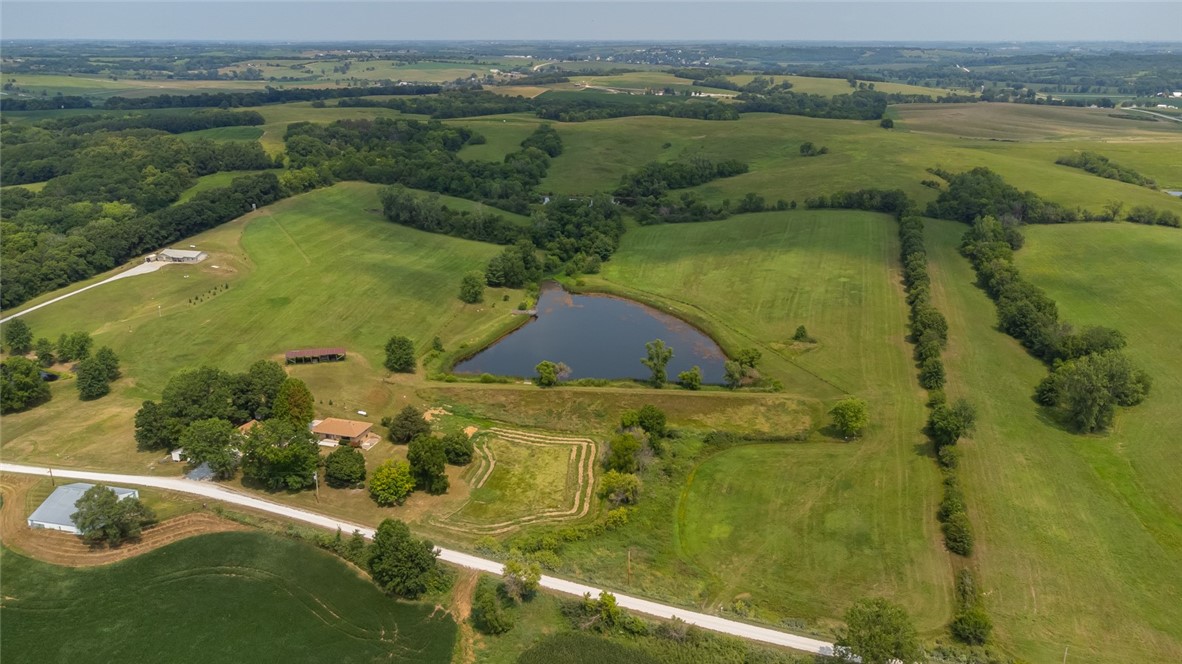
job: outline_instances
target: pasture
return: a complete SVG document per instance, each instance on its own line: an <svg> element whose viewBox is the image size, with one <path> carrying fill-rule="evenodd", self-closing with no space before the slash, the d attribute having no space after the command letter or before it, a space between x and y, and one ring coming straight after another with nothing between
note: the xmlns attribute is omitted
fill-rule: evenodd
<svg viewBox="0 0 1182 664"><path fill-rule="evenodd" d="M934 220L928 224L928 245L936 304L949 320L949 348L945 355L949 397L969 398L978 410L977 431L963 443L962 480L977 536L976 561L986 606L994 620L998 641L1008 650L1030 661L1056 661L1067 647L1075 658L1110 662L1174 661L1182 657L1182 620L1176 591L1182 584L1182 524L1172 432L1177 428L1178 365L1173 318L1182 307L1177 278L1182 239L1176 229L1090 224L1026 228L1028 243L1017 255L1020 270L1058 302L1061 315L1075 325L1102 324L1120 328L1129 338L1128 353L1154 376L1153 392L1145 404L1121 413L1112 433L1079 437L1060 428L1040 412L1031 395L1047 369L1009 337L996 330L995 306L975 284L975 274L956 249L966 225ZM1121 634L1119 641L1097 635Z"/></svg>
<svg viewBox="0 0 1182 664"><path fill-rule="evenodd" d="M212 189L228 187L235 178L250 175L267 172L262 170L247 170L245 171L222 171L199 177L195 183L181 194L178 203L182 203L191 199L199 193Z"/></svg>
<svg viewBox="0 0 1182 664"><path fill-rule="evenodd" d="M376 185L347 183L283 201L190 239L211 257L197 266L173 265L151 274L117 281L27 315L26 320L37 335L55 338L64 331L88 330L98 346L109 345L120 355L124 376L106 399L79 403L68 380L55 383L53 401L29 412L5 416L2 448L8 458L101 468L150 469L156 459L133 451L131 415L142 400L157 397L171 374L182 368L208 364L239 372L258 359L280 359L285 349L340 345L348 348L348 362L308 373L311 390L344 382L350 385L348 406L377 413L392 405L396 387L382 381L383 344L393 334L408 334L424 351L437 335L448 348L473 342L512 324L507 304L500 302L502 291L490 288L484 305L464 305L456 296L462 274L480 269L497 250L495 246L430 234L391 224L380 216ZM209 292L224 283L230 287L214 295Z"/></svg>
<svg viewBox="0 0 1182 664"><path fill-rule="evenodd" d="M906 605L924 631L938 631L950 612L948 559L938 539L933 506L938 499L938 475L921 431L925 412L905 339L906 316L897 263L896 224L888 215L843 211L799 211L738 216L721 222L645 227L631 230L599 278L587 277L588 285L642 298L691 315L729 348L756 347L762 351L761 374L783 381L785 392L831 401L848 392L869 402L871 427L862 439L847 444L825 433L823 417L806 442L746 446L699 458L698 442L677 440L673 449L688 465L667 479L651 473L631 524L594 542L568 545L573 566L587 577L711 609L729 608L737 598L746 601L763 620L822 620L838 615L855 596L872 587ZM791 334L801 324L820 342L810 349L791 345Z"/></svg>
<svg viewBox="0 0 1182 664"><path fill-rule="evenodd" d="M64 568L41 563L6 550L0 560L5 582L5 597L0 609L6 630L0 651L5 662L44 662L50 646L56 659L96 663L120 660L233 662L252 661L322 662L328 659L345 662L450 662L457 627L450 618L426 605L393 600L337 557L301 542L257 533L220 533L188 539L125 561L97 568Z"/></svg>

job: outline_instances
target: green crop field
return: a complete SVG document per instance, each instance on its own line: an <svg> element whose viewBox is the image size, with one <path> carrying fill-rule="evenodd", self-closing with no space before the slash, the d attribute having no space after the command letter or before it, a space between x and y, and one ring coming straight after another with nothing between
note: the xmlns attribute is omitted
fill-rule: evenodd
<svg viewBox="0 0 1182 664"><path fill-rule="evenodd" d="M950 395L970 398L979 410L977 432L963 444L963 476L971 515L978 532L977 558L986 605L994 618L999 641L1028 661L1058 661L1065 648L1082 660L1113 662L1174 661L1182 657L1182 620L1176 590L1182 586L1182 507L1173 452L1179 367L1173 330L1182 307L1178 256L1182 254L1182 235L1174 229L1138 227L1126 224L1026 228L1029 241L1017 254L1021 271L1058 301L1062 316L1075 324L1105 324L1129 335L1129 353L1154 375L1154 391L1145 404L1120 415L1112 434L1080 437L1060 429L1041 415L1031 395L1047 368L997 329L994 304L977 288L971 266L956 251L965 225L934 220L927 227L937 305L950 320L950 343L946 357ZM1100 634L1121 634L1120 641L1104 638Z"/></svg>
<svg viewBox="0 0 1182 664"><path fill-rule="evenodd" d="M110 566L80 569L51 566L6 550L0 558L5 588L0 612L6 629L0 651L5 662L43 663L47 660L104 663L118 660L231 662L252 661L321 662L450 662L457 627L445 613L433 611L429 605L395 601L336 557L300 542L254 533L220 533L191 538Z"/></svg>
<svg viewBox="0 0 1182 664"><path fill-rule="evenodd" d="M677 487L666 482L647 488L633 525L610 534L612 546L596 541L571 554L583 575L622 585L626 551L634 550L630 569L634 585L647 592L715 609L745 597L763 619L825 619L839 614L855 595L872 588L904 603L926 631L938 630L950 612L948 559L938 539L933 506L938 497L938 477L922 434L924 405L905 341L906 309L898 279L896 225L889 215L842 211L799 211L738 216L722 221L632 229L599 278L587 278L588 284L659 302L699 323L733 349L751 345L763 350L762 373L783 381L786 392L833 400L847 391L869 401L872 426L863 439L849 444L817 432L806 442L738 447L702 460ZM819 342L812 350L793 347L789 337L802 323Z"/></svg>
<svg viewBox="0 0 1182 664"><path fill-rule="evenodd" d="M383 344L393 333L407 334L426 348L435 335L450 347L473 342L512 324L507 305L497 309L501 292L490 291L487 305L465 305L456 298L461 275L482 268L497 247L417 231L389 223L381 217L376 185L348 183L289 199L189 240L211 256L197 266L169 266L152 274L119 280L24 316L37 335L55 338L61 333L80 329L92 332L96 346L110 345L121 358L124 374L135 378L115 384L112 397L79 404L68 380L56 383L52 402L28 412L4 417L3 445L6 457L117 468L135 458L134 468L150 467L153 455L134 452L130 415L144 398L156 398L170 375L178 369L208 364L239 372L258 359L279 357L290 348L342 345L348 348L349 361L334 367L349 379L353 408L380 412L392 395L380 380ZM224 283L230 288L214 296L209 291Z"/></svg>

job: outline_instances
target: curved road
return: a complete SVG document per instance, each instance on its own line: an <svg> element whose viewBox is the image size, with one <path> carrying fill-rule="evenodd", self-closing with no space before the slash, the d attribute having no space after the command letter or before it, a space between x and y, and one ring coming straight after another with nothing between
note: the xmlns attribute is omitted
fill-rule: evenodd
<svg viewBox="0 0 1182 664"><path fill-rule="evenodd" d="M118 474L62 469L56 469L51 472L55 478L77 479L116 485L128 484L152 487L196 495L262 511L329 529L347 532L358 531L368 538L373 538L374 530L313 512L273 502L235 491L216 484L182 479ZM690 624L721 633L818 654L832 655L835 647L830 643L666 605L622 594L615 594L619 607L665 619L676 617ZM499 575L503 572L503 563L441 548L438 558L454 565ZM602 589L550 576L542 576L540 584L547 589L578 596L588 593L596 597ZM49 476L50 468L0 463L0 472Z"/></svg>

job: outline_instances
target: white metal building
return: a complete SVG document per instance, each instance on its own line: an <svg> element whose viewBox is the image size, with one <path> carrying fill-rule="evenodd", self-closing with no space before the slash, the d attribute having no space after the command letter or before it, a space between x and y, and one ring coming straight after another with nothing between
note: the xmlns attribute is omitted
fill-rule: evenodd
<svg viewBox="0 0 1182 664"><path fill-rule="evenodd" d="M80 535L80 531L71 517L78 511L76 504L86 491L96 486L88 483L74 483L60 486L27 518L28 527L56 530ZM108 488L112 490L120 500L130 497L139 498L138 490L113 486Z"/></svg>

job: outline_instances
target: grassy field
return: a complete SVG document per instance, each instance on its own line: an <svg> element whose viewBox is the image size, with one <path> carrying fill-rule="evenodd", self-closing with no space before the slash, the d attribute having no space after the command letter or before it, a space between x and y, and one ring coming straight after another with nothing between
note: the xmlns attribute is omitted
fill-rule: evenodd
<svg viewBox="0 0 1182 664"><path fill-rule="evenodd" d="M458 522L493 523L512 521L545 510L561 510L569 507L577 490L575 484L577 477L572 466L571 447L562 445L544 446L529 445L491 435L482 441L483 454L490 460L477 469L479 477L473 479L480 486L473 488L469 501L458 512L448 517Z"/></svg>
<svg viewBox="0 0 1182 664"><path fill-rule="evenodd" d="M6 457L109 468L152 469L158 458L133 451L131 415L143 399L156 398L170 375L178 369L208 364L239 372L256 359L281 357L284 349L342 344L350 351L347 363L297 370L320 399L338 403L321 414L343 415L358 408L381 414L409 393L397 382L383 382L382 347L391 334L407 334L425 350L436 335L449 347L488 336L488 332L512 323L506 311L497 308L501 292L490 291L487 305L465 305L455 296L462 273L481 268L497 247L420 232L386 222L378 213L377 186L347 183L284 201L191 239L191 243L210 253L210 259L197 266L171 266L152 274L118 281L80 294L65 303L27 314L26 320L38 336L58 337L59 333L81 329L91 332L97 345L110 345L120 357L125 378L115 384L113 395L93 402L78 403L68 380L56 383L52 402L28 412L5 417L3 447ZM190 300L226 283L229 289L192 304Z"/></svg>
<svg viewBox="0 0 1182 664"><path fill-rule="evenodd" d="M850 87L846 79L842 78L829 78L798 76L766 76L763 78L771 78L778 82L787 81L792 83L791 91L829 96L852 93L855 89ZM937 96L947 95L954 90L918 86L891 82L874 82L875 90L887 93L894 93ZM755 75L737 75L726 77L739 85L745 85L755 78ZM962 95L965 91L959 91Z"/></svg>
<svg viewBox="0 0 1182 664"><path fill-rule="evenodd" d="M51 642L55 660L98 663L118 660L235 662L250 661L322 662L328 659L344 662L450 662L457 626L427 605L394 601L336 557L300 542L254 533L223 533L192 538L123 562L98 568L74 569L42 564L6 550L1 559L6 592L0 612L6 629L1 652L5 662L44 662Z"/></svg>
<svg viewBox="0 0 1182 664"><path fill-rule="evenodd" d="M950 320L950 344L946 357L950 395L971 398L979 412L977 432L964 444L963 480L977 534L977 559L986 606L994 618L999 643L1028 661L1058 661L1065 648L1082 660L1113 662L1175 661L1182 657L1182 621L1177 594L1182 585L1182 525L1177 460L1171 449L1179 415L1176 403L1179 369L1173 330L1182 299L1177 283L1182 236L1172 229L1135 227L1127 224L1028 228L1028 245L1017 254L1021 271L1058 301L1063 317L1076 324L1110 324L1129 335L1129 353L1154 375L1154 391L1145 404L1122 414L1110 435L1075 436L1055 426L1040 413L1030 395L1047 370L1012 339L997 331L994 305L976 286L971 268L955 249L966 226L950 222L929 222L928 242L938 306ZM1101 635L1121 634L1119 642Z"/></svg>
<svg viewBox="0 0 1182 664"><path fill-rule="evenodd" d="M833 399L846 391L869 401L871 426L863 440L847 444L817 432L806 442L740 447L699 459L693 441L677 442L678 455L695 460L687 475L650 479L632 524L568 553L579 575L710 608L727 608L737 599L751 604L763 620L823 621L839 614L858 594L885 594L906 605L926 632L936 631L949 616L949 561L937 538L933 506L938 499L938 478L921 432L925 410L904 339L906 312L898 279L896 227L890 216L869 213L802 211L739 216L722 222L633 228L599 278L587 280L626 294L631 292L700 314L717 337L737 347L753 345L763 350L762 373L783 381L786 391ZM808 352L788 344L793 331L802 323L820 343Z"/></svg>
<svg viewBox="0 0 1182 664"><path fill-rule="evenodd" d="M229 186L235 178L250 175L267 172L262 170L249 170L245 171L223 171L199 177L194 185L182 193L178 201L182 203L191 199L199 193L212 189L220 188Z"/></svg>
<svg viewBox="0 0 1182 664"><path fill-rule="evenodd" d="M220 127L179 134L180 138L193 139L206 139L220 141L236 141L249 142L258 140L264 135L264 129L256 126L233 126L231 127Z"/></svg>

